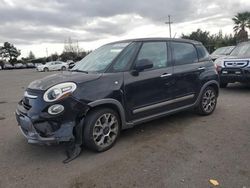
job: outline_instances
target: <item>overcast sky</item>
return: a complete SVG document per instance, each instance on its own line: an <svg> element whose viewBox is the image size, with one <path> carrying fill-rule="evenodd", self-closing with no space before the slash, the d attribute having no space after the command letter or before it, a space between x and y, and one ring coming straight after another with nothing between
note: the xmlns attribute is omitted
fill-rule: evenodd
<svg viewBox="0 0 250 188"><path fill-rule="evenodd" d="M86 50L92 50L107 42L123 39L141 37L169 37L168 27L164 23L167 19L168 14L171 15L174 23L172 26L172 33L177 37L183 33L187 34L199 28L210 31L212 33L216 33L221 30L225 33L232 33L233 21L230 19L238 12L250 10L250 0L0 0L0 45L6 41L10 42L17 46L21 50L22 56L26 56L31 49L37 56L46 56L46 47L49 53L62 52L64 45L64 41L69 37L79 41L80 47Z"/></svg>

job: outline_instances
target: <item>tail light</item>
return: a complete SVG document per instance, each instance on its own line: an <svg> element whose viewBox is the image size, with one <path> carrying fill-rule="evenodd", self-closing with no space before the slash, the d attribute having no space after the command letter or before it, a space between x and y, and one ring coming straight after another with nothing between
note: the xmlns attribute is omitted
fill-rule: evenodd
<svg viewBox="0 0 250 188"><path fill-rule="evenodd" d="M217 72L219 73L221 71L222 67L216 64L214 64L215 67Z"/></svg>

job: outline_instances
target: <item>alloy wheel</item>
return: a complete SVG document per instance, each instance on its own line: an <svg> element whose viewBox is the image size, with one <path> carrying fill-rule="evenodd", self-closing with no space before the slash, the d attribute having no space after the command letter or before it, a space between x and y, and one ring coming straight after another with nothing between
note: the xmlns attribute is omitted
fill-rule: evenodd
<svg viewBox="0 0 250 188"><path fill-rule="evenodd" d="M209 113L213 111L216 105L216 95L214 91L210 89L208 89L203 95L202 102L202 106L203 110L207 113Z"/></svg>
<svg viewBox="0 0 250 188"><path fill-rule="evenodd" d="M106 147L111 145L115 141L117 136L118 136L119 126L119 124L117 118L114 114L108 113L106 113L104 114L98 118L94 126L93 131L93 136L95 144L99 146L100 147Z"/></svg>

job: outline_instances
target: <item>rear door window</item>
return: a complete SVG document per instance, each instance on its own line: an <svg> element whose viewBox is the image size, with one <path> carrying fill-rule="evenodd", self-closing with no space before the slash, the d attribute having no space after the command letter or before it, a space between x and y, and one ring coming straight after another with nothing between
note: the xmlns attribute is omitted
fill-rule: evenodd
<svg viewBox="0 0 250 188"><path fill-rule="evenodd" d="M173 51L173 58L176 66L177 65L181 65L190 64L198 62L197 50L196 49L193 44L181 42L171 42L171 46Z"/></svg>

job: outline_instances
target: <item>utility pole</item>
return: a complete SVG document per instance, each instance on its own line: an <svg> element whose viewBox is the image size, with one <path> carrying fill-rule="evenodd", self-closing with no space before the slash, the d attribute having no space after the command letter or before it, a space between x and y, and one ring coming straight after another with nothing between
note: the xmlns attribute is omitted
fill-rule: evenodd
<svg viewBox="0 0 250 188"><path fill-rule="evenodd" d="M171 24L174 22L171 21L171 17L172 16L168 15L168 22L166 22L164 23L169 25L169 34L170 38L172 38L171 33Z"/></svg>
<svg viewBox="0 0 250 188"><path fill-rule="evenodd" d="M46 55L48 58L48 48L46 48Z"/></svg>

